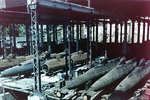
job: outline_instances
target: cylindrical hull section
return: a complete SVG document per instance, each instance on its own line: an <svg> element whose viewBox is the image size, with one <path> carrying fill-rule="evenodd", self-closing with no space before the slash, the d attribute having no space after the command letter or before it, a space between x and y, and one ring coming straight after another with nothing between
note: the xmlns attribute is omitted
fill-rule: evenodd
<svg viewBox="0 0 150 100"><path fill-rule="evenodd" d="M145 66L149 66L144 68L144 66L141 66L135 68L132 72L133 73L131 73L118 85L115 89L115 91L121 92L121 93L125 92L133 87L138 83L145 77L150 73L150 64L149 64L145 65Z"/></svg>
<svg viewBox="0 0 150 100"><path fill-rule="evenodd" d="M90 80L94 79L98 77L100 77L111 70L113 68L119 63L119 59L114 59L116 60L113 60L110 62L104 65L100 64L93 68L92 68L83 74L78 77L77 77L68 83L63 89L68 88L69 89L74 88L87 82Z"/></svg>
<svg viewBox="0 0 150 100"><path fill-rule="evenodd" d="M127 64L123 64L119 65L113 69L105 75L98 80L90 87L88 91L96 91L105 87L109 85L119 79L127 74L131 71L136 67L136 62L134 61L130 62L125 63Z"/></svg>
<svg viewBox="0 0 150 100"><path fill-rule="evenodd" d="M65 58L59 58L55 59L52 59L48 61L45 62L45 66L47 66L48 72L50 72L54 70L63 69L64 68L66 64L65 63ZM77 53L73 54L71 57L72 63L74 65L79 63L83 63L86 62L87 58L87 53L81 54L75 54Z"/></svg>

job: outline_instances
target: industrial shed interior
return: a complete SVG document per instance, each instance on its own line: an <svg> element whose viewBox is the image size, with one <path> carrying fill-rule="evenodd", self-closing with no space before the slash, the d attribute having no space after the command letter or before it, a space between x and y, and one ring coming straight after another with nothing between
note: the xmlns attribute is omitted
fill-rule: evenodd
<svg viewBox="0 0 150 100"><path fill-rule="evenodd" d="M150 0L0 0L0 100L150 100L150 57L149 53L150 47Z"/></svg>

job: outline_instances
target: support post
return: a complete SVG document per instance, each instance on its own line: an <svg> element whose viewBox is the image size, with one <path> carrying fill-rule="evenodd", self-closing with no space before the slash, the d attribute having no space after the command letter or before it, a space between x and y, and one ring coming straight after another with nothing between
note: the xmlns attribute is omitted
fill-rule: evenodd
<svg viewBox="0 0 150 100"><path fill-rule="evenodd" d="M2 38L3 50L3 58L5 59L7 57L7 53L6 42L6 36L5 25L3 23L2 28Z"/></svg>
<svg viewBox="0 0 150 100"><path fill-rule="evenodd" d="M140 43L140 21L138 21L138 39L137 43Z"/></svg>
<svg viewBox="0 0 150 100"><path fill-rule="evenodd" d="M90 41L89 48L89 54L90 64L90 68L92 68L92 28L91 30L92 26L92 19L90 15L89 21L90 20L89 33L89 43Z"/></svg>
<svg viewBox="0 0 150 100"><path fill-rule="evenodd" d="M142 44L145 40L145 22L143 22L143 35Z"/></svg>
<svg viewBox="0 0 150 100"><path fill-rule="evenodd" d="M103 22L103 42L104 46L103 53L104 56L107 56L106 47L107 49L107 42L106 44L107 38L107 23L105 22Z"/></svg>
<svg viewBox="0 0 150 100"><path fill-rule="evenodd" d="M29 4L31 15L31 27L32 37L33 53L34 57L33 66L34 74L35 88L34 87L35 91L40 92L41 92L41 80L40 65L39 56L38 52L39 38L38 39L39 33L39 26L38 21L39 15L38 17L37 6L39 6L35 3L30 5Z"/></svg>
<svg viewBox="0 0 150 100"><path fill-rule="evenodd" d="M90 68L88 69L92 68L92 28L91 30L92 26L91 21L92 23L91 15L90 15L87 21L87 30L88 36L89 40L88 38L89 42L88 40L89 44L86 45L89 45L89 52L88 56L89 60L88 58L89 64L88 68ZM86 83L85 87L86 91L91 85L91 80L90 80Z"/></svg>
<svg viewBox="0 0 150 100"><path fill-rule="evenodd" d="M13 53L13 49L12 42L12 37L13 36L9 35L10 41L10 53L14 54Z"/></svg>
<svg viewBox="0 0 150 100"><path fill-rule="evenodd" d="M68 56L67 43L67 26L66 21L63 25L63 41L65 53L65 68L64 69L66 73L67 78L68 76Z"/></svg>
<svg viewBox="0 0 150 100"><path fill-rule="evenodd" d="M127 52L126 51L127 39L127 21L125 21L125 24L124 35L123 48L123 54L125 57Z"/></svg>
<svg viewBox="0 0 150 100"><path fill-rule="evenodd" d="M125 25L124 34L124 41L127 42L127 21L125 21Z"/></svg>
<svg viewBox="0 0 150 100"><path fill-rule="evenodd" d="M80 24L80 41L82 38L82 24Z"/></svg>
<svg viewBox="0 0 150 100"><path fill-rule="evenodd" d="M49 52L51 53L51 46L50 42L51 42L50 32L50 28L48 27L50 27L47 23L46 27L47 37L47 44L48 48L47 46Z"/></svg>
<svg viewBox="0 0 150 100"><path fill-rule="evenodd" d="M79 24L77 22L77 28L76 32L77 30L76 34L77 32L76 37L76 52L80 51L79 50Z"/></svg>
<svg viewBox="0 0 150 100"><path fill-rule="evenodd" d="M112 41L112 23L110 23L110 44Z"/></svg>
<svg viewBox="0 0 150 100"><path fill-rule="evenodd" d="M55 32L55 25L53 25L53 42L55 43L56 42L55 38L56 40L55 36L56 32L55 34L56 30Z"/></svg>
<svg viewBox="0 0 150 100"><path fill-rule="evenodd" d="M116 23L115 28L115 43L118 43L118 23Z"/></svg>
<svg viewBox="0 0 150 100"><path fill-rule="evenodd" d="M10 44L10 53L13 53L13 48L12 41L13 43L12 39L12 35L13 37L12 32L12 26L10 26L9 29L10 29L9 32Z"/></svg>
<svg viewBox="0 0 150 100"><path fill-rule="evenodd" d="M93 23L93 43L95 40L94 36L95 38L95 27Z"/></svg>
<svg viewBox="0 0 150 100"><path fill-rule="evenodd" d="M87 48L87 63L89 60L89 21L87 21L87 44L86 42Z"/></svg>
<svg viewBox="0 0 150 100"><path fill-rule="evenodd" d="M68 71L69 76L69 80L71 80L72 76L71 69L72 71L71 60L71 42L70 44L71 40L71 25L69 25L68 28L68 54L69 58L68 63L69 67L68 65L69 69L69 73Z"/></svg>
<svg viewBox="0 0 150 100"><path fill-rule="evenodd" d="M58 37L57 34L58 36L57 31L58 25L56 25L55 28L55 43L58 43Z"/></svg>
<svg viewBox="0 0 150 100"><path fill-rule="evenodd" d="M123 24L121 22L120 27L121 27L120 30L120 43L122 43L122 30Z"/></svg>
<svg viewBox="0 0 150 100"><path fill-rule="evenodd" d="M67 46L67 26L65 22L63 25L63 38L64 50L66 50Z"/></svg>
<svg viewBox="0 0 150 100"><path fill-rule="evenodd" d="M134 43L134 31L135 27L134 29L135 25L135 21L133 19L132 24L132 43Z"/></svg>
<svg viewBox="0 0 150 100"><path fill-rule="evenodd" d="M96 52L98 49L98 22L96 22Z"/></svg>
<svg viewBox="0 0 150 100"><path fill-rule="evenodd" d="M70 12L65 12L64 19L65 19L64 28L64 34L66 34L65 39L66 37L66 41L68 39L68 49L66 47L66 51L65 49L66 53L65 60L67 65L68 73L66 73L68 78L69 78L70 81L72 78L72 68L71 64L72 66L71 61L71 42L70 44L71 40L71 34L72 34L70 22ZM65 31L68 29L68 32ZM68 38L67 37L67 32L68 34ZM67 26L68 24L68 28Z"/></svg>
<svg viewBox="0 0 150 100"><path fill-rule="evenodd" d="M16 33L14 32L16 32L15 28L15 24L13 24L13 49L15 52L16 48Z"/></svg>
<svg viewBox="0 0 150 100"><path fill-rule="evenodd" d="M41 46L43 49L43 24L41 24Z"/></svg>
<svg viewBox="0 0 150 100"><path fill-rule="evenodd" d="M149 21L147 24L147 40L149 40Z"/></svg>
<svg viewBox="0 0 150 100"><path fill-rule="evenodd" d="M71 42L74 43L74 32L75 34L74 27L74 22L71 26L73 27L71 27L72 31L71 38Z"/></svg>

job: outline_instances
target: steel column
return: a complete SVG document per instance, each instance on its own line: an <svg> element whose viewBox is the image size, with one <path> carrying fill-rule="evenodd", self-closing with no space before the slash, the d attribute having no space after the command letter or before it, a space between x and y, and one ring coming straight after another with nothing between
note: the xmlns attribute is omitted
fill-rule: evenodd
<svg viewBox="0 0 150 100"><path fill-rule="evenodd" d="M147 40L149 40L149 21L147 24Z"/></svg>
<svg viewBox="0 0 150 100"><path fill-rule="evenodd" d="M103 41L104 47L103 52L104 56L107 56L107 50L106 52L107 48L106 50L107 46L107 42L106 44L107 38L107 23L103 22Z"/></svg>
<svg viewBox="0 0 150 100"><path fill-rule="evenodd" d="M7 57L7 53L6 42L6 36L5 25L3 23L2 28L2 38L3 50L3 58L5 59Z"/></svg>
<svg viewBox="0 0 150 100"><path fill-rule="evenodd" d="M94 40L95 38L94 37L95 33L95 29L94 28L95 28L93 24L93 42L96 40Z"/></svg>
<svg viewBox="0 0 150 100"><path fill-rule="evenodd" d="M145 22L143 22L143 35L142 44L145 40Z"/></svg>
<svg viewBox="0 0 150 100"><path fill-rule="evenodd" d="M67 10L67 12L65 12L64 19L65 19L64 28L64 34L66 34L65 36L66 40L66 44L67 43L67 39L68 39L68 49L66 47L66 56L65 57L67 66L65 67L68 67L68 73L66 73L70 81L72 78L72 71L71 73L72 69L71 56L71 36L72 34L70 20L70 14ZM67 33L68 34L68 38L67 37ZM68 28L67 26L68 24Z"/></svg>
<svg viewBox="0 0 150 100"><path fill-rule="evenodd" d="M89 21L87 21L87 44L86 42L87 48L87 63L89 60Z"/></svg>
<svg viewBox="0 0 150 100"><path fill-rule="evenodd" d="M58 43L58 39L57 32L58 25L56 25L55 30L55 43Z"/></svg>
<svg viewBox="0 0 150 100"><path fill-rule="evenodd" d="M127 21L125 21L124 27L125 25L124 31L124 35L123 48L123 55L126 56L126 50L127 38Z"/></svg>
<svg viewBox="0 0 150 100"><path fill-rule="evenodd" d="M112 23L110 23L110 44L112 41Z"/></svg>
<svg viewBox="0 0 150 100"><path fill-rule="evenodd" d="M98 22L96 22L96 50L98 50Z"/></svg>
<svg viewBox="0 0 150 100"><path fill-rule="evenodd" d="M57 26L53 25L53 42L56 42L56 36L55 38L56 32L55 26L56 27Z"/></svg>
<svg viewBox="0 0 150 100"><path fill-rule="evenodd" d="M127 42L127 21L125 21L125 22L124 26L125 24L124 33L124 41Z"/></svg>
<svg viewBox="0 0 150 100"><path fill-rule="evenodd" d="M88 37L87 35L88 40L87 38L88 41L86 42L90 44L86 44L89 45L88 47L88 51L90 52L87 52L88 56L87 54L88 58L89 66L88 65L89 70L92 66L92 28L91 30L92 27L91 22L92 20L90 15L89 18L87 21L87 31ZM91 80L90 80L86 83L85 87L86 91L91 85Z"/></svg>
<svg viewBox="0 0 150 100"><path fill-rule="evenodd" d="M63 25L63 41L65 53L65 68L64 69L66 73L67 78L68 76L68 57L67 44L67 26L66 21Z"/></svg>
<svg viewBox="0 0 150 100"><path fill-rule="evenodd" d="M69 55L68 63L69 67L68 65L69 69L68 73L70 81L72 77L72 76L71 69L72 71L72 67L71 64L72 66L71 61L71 42L70 44L71 40L71 33L72 35L71 29L71 25L69 25L68 28L68 57Z"/></svg>
<svg viewBox="0 0 150 100"><path fill-rule="evenodd" d="M120 43L122 43L122 30L123 24L121 22L120 27L121 27L120 30Z"/></svg>
<svg viewBox="0 0 150 100"><path fill-rule="evenodd" d="M138 21L138 39L137 43L140 43L140 21Z"/></svg>
<svg viewBox="0 0 150 100"><path fill-rule="evenodd" d="M72 31L71 38L71 42L74 43L74 32L75 34L74 29L74 24L70 25L73 27L71 27Z"/></svg>
<svg viewBox="0 0 150 100"><path fill-rule="evenodd" d="M90 41L89 48L89 54L90 58L89 56L90 62L90 68L92 68L92 20L90 15L89 22L90 20L89 25L90 23L89 30L89 43Z"/></svg>
<svg viewBox="0 0 150 100"><path fill-rule="evenodd" d="M77 28L76 32L77 30L76 34L77 32L76 37L76 52L80 51L79 50L79 24L77 22Z"/></svg>
<svg viewBox="0 0 150 100"><path fill-rule="evenodd" d="M10 53L14 53L13 50L12 40L12 36L10 35L9 34L10 42Z"/></svg>
<svg viewBox="0 0 150 100"><path fill-rule="evenodd" d="M135 21L132 21L132 43L134 43L134 31L135 27L134 29L135 25Z"/></svg>
<svg viewBox="0 0 150 100"><path fill-rule="evenodd" d="M115 28L115 43L118 43L118 23L116 23Z"/></svg>
<svg viewBox="0 0 150 100"><path fill-rule="evenodd" d="M14 32L16 32L15 28L15 24L13 24L13 49L15 52L16 46L16 33Z"/></svg>
<svg viewBox="0 0 150 100"><path fill-rule="evenodd" d="M63 38L64 50L66 50L67 46L67 25L66 24L67 23L63 24Z"/></svg>
<svg viewBox="0 0 150 100"><path fill-rule="evenodd" d="M39 33L38 16L38 14L37 9L36 11L38 5L36 4L33 4L29 5L31 13L31 26L32 38L33 52L34 58L33 67L34 73L35 87L34 89L36 90L34 91L41 92L41 78L40 67L39 58L38 49L39 41L38 37Z"/></svg>
<svg viewBox="0 0 150 100"><path fill-rule="evenodd" d="M43 47L43 24L41 24L41 47Z"/></svg>
<svg viewBox="0 0 150 100"><path fill-rule="evenodd" d="M13 36L12 33L12 27L13 29L12 25L8 28L10 29L9 32L10 44L10 52L13 53L13 48L12 41L13 43L12 36Z"/></svg>
<svg viewBox="0 0 150 100"><path fill-rule="evenodd" d="M82 24L80 24L80 41L82 38Z"/></svg>
<svg viewBox="0 0 150 100"><path fill-rule="evenodd" d="M48 27L50 27L47 23L46 27L47 37L47 47L49 52L51 53L51 43L50 45L51 39L50 32L50 28Z"/></svg>

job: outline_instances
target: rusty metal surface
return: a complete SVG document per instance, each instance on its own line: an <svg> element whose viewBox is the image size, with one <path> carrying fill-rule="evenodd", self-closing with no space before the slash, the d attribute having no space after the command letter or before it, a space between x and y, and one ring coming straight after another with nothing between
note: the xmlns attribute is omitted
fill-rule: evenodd
<svg viewBox="0 0 150 100"><path fill-rule="evenodd" d="M136 63L132 58L131 60L127 62L124 64L119 65L113 69L105 75L98 80L90 87L88 91L96 91L103 88L103 87L107 86L116 81L127 74L131 71L136 67Z"/></svg>
<svg viewBox="0 0 150 100"><path fill-rule="evenodd" d="M115 91L119 91L119 92L123 93L135 86L139 81L140 83L140 79L141 80L145 77L150 73L150 67L148 62L150 62L149 60L147 63L146 61L146 64L144 66L142 65L138 67L135 68L132 72L133 73L131 73L118 85L115 89Z"/></svg>
<svg viewBox="0 0 150 100"><path fill-rule="evenodd" d="M48 71L49 72L50 72L54 70L61 69L64 67L65 67L65 58L63 58L57 57L56 59L52 59L45 62L46 67L47 65ZM87 53L83 53L85 54L75 54L71 56L72 62L72 64L82 63L86 61L87 57Z"/></svg>
<svg viewBox="0 0 150 100"><path fill-rule="evenodd" d="M96 67L92 68L83 74L78 77L77 77L71 81L63 88L62 89L68 88L69 89L77 87L80 85L85 83L90 80L94 79L98 77L100 77L108 72L113 68L116 67L119 62L120 59L115 59L117 60L114 60L104 65L102 64L97 65Z"/></svg>
<svg viewBox="0 0 150 100"><path fill-rule="evenodd" d="M25 61L26 61L26 57L22 56L23 57L19 57L12 59L6 59L0 60L0 70L3 70L11 67L19 64Z"/></svg>

